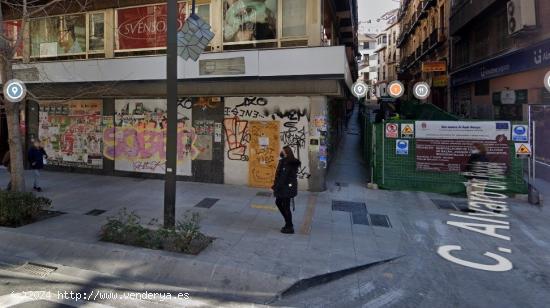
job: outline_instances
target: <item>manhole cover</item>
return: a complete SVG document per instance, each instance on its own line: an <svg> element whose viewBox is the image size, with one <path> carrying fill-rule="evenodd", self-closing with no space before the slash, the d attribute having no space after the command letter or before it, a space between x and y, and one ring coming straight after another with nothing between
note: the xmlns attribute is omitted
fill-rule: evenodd
<svg viewBox="0 0 550 308"><path fill-rule="evenodd" d="M99 216L107 211L104 210L96 209L94 209L90 211L85 214L85 215L92 216Z"/></svg>
<svg viewBox="0 0 550 308"><path fill-rule="evenodd" d="M219 199L213 198L205 198L195 205L195 207L202 208L208 208L208 209L212 207Z"/></svg>
<svg viewBox="0 0 550 308"><path fill-rule="evenodd" d="M272 193L267 191L260 191L262 192L258 192L257 191L256 196L267 197L271 197L272 195Z"/></svg>
<svg viewBox="0 0 550 308"><path fill-rule="evenodd" d="M57 270L57 269L58 268L45 265L38 264L29 262L13 270L19 273L23 273L32 275L37 276L44 277L52 273Z"/></svg>
<svg viewBox="0 0 550 308"><path fill-rule="evenodd" d="M389 218L387 215L377 214L370 214L370 220L372 225L375 226L390 228L391 228L391 223Z"/></svg>

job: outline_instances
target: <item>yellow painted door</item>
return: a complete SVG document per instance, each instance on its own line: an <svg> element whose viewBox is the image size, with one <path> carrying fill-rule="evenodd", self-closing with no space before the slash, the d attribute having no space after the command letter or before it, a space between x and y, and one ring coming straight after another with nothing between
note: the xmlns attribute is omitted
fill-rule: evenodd
<svg viewBox="0 0 550 308"><path fill-rule="evenodd" d="M250 138L249 165L249 185L253 187L268 188L272 186L278 162L280 149L280 127L279 121L250 121Z"/></svg>

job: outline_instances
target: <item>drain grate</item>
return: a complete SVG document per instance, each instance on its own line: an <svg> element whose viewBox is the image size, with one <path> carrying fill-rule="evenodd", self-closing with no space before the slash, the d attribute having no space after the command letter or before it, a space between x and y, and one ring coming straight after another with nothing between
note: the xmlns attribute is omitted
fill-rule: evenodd
<svg viewBox="0 0 550 308"><path fill-rule="evenodd" d="M365 203L357 202L344 201L332 200L332 211L341 211L351 213L352 223L362 225L369 225L367 214L367 209Z"/></svg>
<svg viewBox="0 0 550 308"><path fill-rule="evenodd" d="M52 273L57 270L57 269L58 268L45 265L43 265L35 263L31 263L29 262L19 267L14 269L14 271L31 275L36 276L44 277Z"/></svg>
<svg viewBox="0 0 550 308"><path fill-rule="evenodd" d="M259 191L261 192L258 192L257 191L256 196L265 197L271 197L272 195L272 193L267 191Z"/></svg>
<svg viewBox="0 0 550 308"><path fill-rule="evenodd" d="M105 210L98 209L94 209L90 211L85 214L85 215L92 216L99 216L106 212Z"/></svg>
<svg viewBox="0 0 550 308"><path fill-rule="evenodd" d="M370 214L370 220L372 225L381 227L390 228L392 227L391 224L389 217L387 215L377 214Z"/></svg>
<svg viewBox="0 0 550 308"><path fill-rule="evenodd" d="M213 198L205 198L195 205L195 207L202 208L206 208L208 209L212 207L219 199Z"/></svg>

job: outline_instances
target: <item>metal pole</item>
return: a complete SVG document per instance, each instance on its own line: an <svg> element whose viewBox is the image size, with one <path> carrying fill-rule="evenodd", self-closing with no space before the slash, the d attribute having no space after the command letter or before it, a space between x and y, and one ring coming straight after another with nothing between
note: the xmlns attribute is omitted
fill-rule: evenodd
<svg viewBox="0 0 550 308"><path fill-rule="evenodd" d="M530 138L532 138L532 132L531 113L531 106L528 106L528 130L529 134L528 143L531 144L532 144L532 142ZM531 175L532 177L531 168L532 164L531 161L532 157L531 157L527 159L528 167L528 184L530 187L531 181ZM521 164L524 165L524 163Z"/></svg>
<svg viewBox="0 0 550 308"><path fill-rule="evenodd" d="M532 154L532 178L533 184L537 185L536 184L536 139L536 121L533 121L532 124Z"/></svg>
<svg viewBox="0 0 550 308"><path fill-rule="evenodd" d="M176 183L177 157L177 63L177 19L178 7L177 0L167 0L167 79L166 83L167 97L167 120L166 143L166 161L165 180L164 203L164 228L175 228L175 222Z"/></svg>
<svg viewBox="0 0 550 308"><path fill-rule="evenodd" d="M385 185L385 151L386 125L385 120L382 120L382 125L383 123L382 130L383 137L382 140L382 185Z"/></svg>

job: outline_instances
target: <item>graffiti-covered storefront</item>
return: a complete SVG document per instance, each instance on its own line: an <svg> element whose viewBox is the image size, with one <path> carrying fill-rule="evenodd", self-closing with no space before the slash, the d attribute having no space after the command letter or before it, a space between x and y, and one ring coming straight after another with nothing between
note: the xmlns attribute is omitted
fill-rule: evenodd
<svg viewBox="0 0 550 308"><path fill-rule="evenodd" d="M177 174L181 180L242 185L267 188L272 185L280 151L283 146L290 146L302 163L299 173L300 189L311 189L310 181L312 168L323 171L327 168L328 144L327 106L308 96L285 97L267 97L203 97L183 98L178 101ZM125 99L83 100L63 102L45 101L38 103L38 129L37 134L50 158L48 168L55 170L91 172L114 175L159 178L164 174L166 158L166 115L167 103L165 99L146 98L142 99L131 98ZM312 115L312 104L315 110Z"/></svg>

